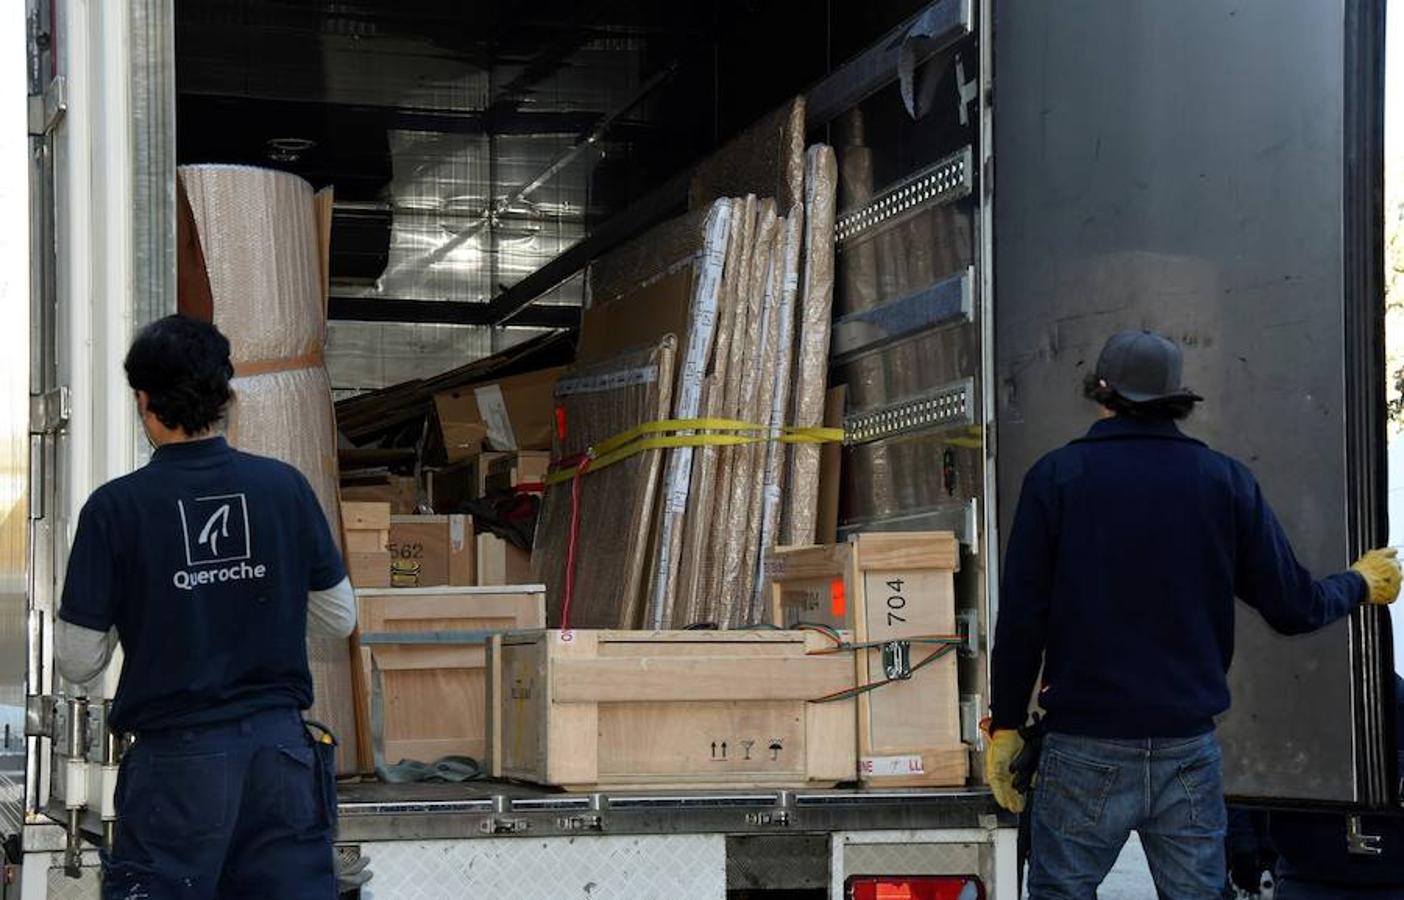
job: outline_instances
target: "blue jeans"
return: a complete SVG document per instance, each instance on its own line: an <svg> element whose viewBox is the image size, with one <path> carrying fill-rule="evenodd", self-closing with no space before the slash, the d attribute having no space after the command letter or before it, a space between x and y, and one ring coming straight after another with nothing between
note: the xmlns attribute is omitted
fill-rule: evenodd
<svg viewBox="0 0 1404 900"><path fill-rule="evenodd" d="M1219 900L1224 886L1226 814L1223 798L1220 750L1213 734L1185 739L1102 740L1051 733L1045 739L1032 806L1029 900L1095 900L1097 888L1114 865L1131 831L1138 831L1158 893L1163 900Z"/></svg>
<svg viewBox="0 0 1404 900"><path fill-rule="evenodd" d="M122 759L116 791L117 817L112 852L104 858L103 898L214 900L266 898L270 900L334 900L337 894L333 842L335 818L334 746L312 741L297 709L263 711L232 722L143 734Z"/></svg>

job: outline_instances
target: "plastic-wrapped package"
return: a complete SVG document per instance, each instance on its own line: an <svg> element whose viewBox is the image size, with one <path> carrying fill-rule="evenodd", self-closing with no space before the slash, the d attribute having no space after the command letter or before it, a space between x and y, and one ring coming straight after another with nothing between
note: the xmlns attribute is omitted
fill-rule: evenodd
<svg viewBox="0 0 1404 900"><path fill-rule="evenodd" d="M337 495L336 435L329 381L321 360L325 331L324 269L312 188L291 174L242 166L186 166L179 169L207 268L214 322L230 340L236 375L232 386L236 396L228 414L227 433L231 443L242 450L280 459L297 467L309 479L339 543L340 517ZM309 663L314 683L314 704L309 715L333 728L340 741L339 770L356 771L359 757L350 641L314 637L309 640Z"/></svg>
<svg viewBox="0 0 1404 900"><path fill-rule="evenodd" d="M691 499L684 525L684 539L678 590L673 605L670 627L683 627L708 621L709 611L703 589L703 576L714 516L720 497L718 483L723 476L718 467L720 455L729 447L703 446L694 455ZM746 304L739 302L749 269L748 252L756 222L756 197L751 195L736 201L718 307L718 327L711 367L706 376L702 404L704 418L716 418L728 413L725 405L728 367L734 342L745 341L744 314L738 324L738 311L744 313Z"/></svg>
<svg viewBox="0 0 1404 900"><path fill-rule="evenodd" d="M755 423L761 416L760 387L767 361L763 354L771 311L776 301L775 278L776 238L781 228L773 200L761 202L748 288L746 297L749 340L740 342L740 360L734 351L731 362L736 366L727 376L737 387L734 419ZM717 521L720 570L712 596L716 599L715 621L722 627L733 627L744 622L749 614L749 579L744 577L743 569L751 517L756 511L752 502L757 468L757 446L737 446L728 466L729 497L725 512Z"/></svg>
<svg viewBox="0 0 1404 900"><path fill-rule="evenodd" d="M652 448L580 477L574 583L568 625L581 628L637 628L642 612L662 452ZM605 362L576 365L556 385L557 428L551 457L558 466L572 461L588 449L648 422L667 418L671 405L676 340L670 334L652 348L625 352ZM532 556L533 574L547 586L547 617L550 627L560 627L565 597L575 483L571 479L548 486L543 499Z"/></svg>
<svg viewBox="0 0 1404 900"><path fill-rule="evenodd" d="M232 444L249 453L277 458L294 466L306 475L329 521L334 524L333 536L339 540L339 502L336 480L308 473L337 472L334 416L330 400L330 381L324 368L315 366L263 373L234 379L231 385L236 396L227 413L226 434Z"/></svg>
<svg viewBox="0 0 1404 900"><path fill-rule="evenodd" d="M757 624L766 615L761 561L779 536L784 486L786 445L777 441L789 419L794 353L796 302L804 227L804 213L801 204L795 204L786 218L777 242L780 263L776 268L779 283L773 333L767 335L766 358L771 362L766 367L769 404L765 417L773 442L757 448L763 460L758 522L753 522L749 532L745 571L750 575L753 588L747 624ZM763 386L761 400L764 405L767 392Z"/></svg>
<svg viewBox="0 0 1404 900"><path fill-rule="evenodd" d="M261 363L267 365L319 356L325 339L325 312L312 188L306 181L287 173L244 166L202 165L182 167L180 171L200 238L211 289L215 325L231 340L236 363L246 369Z"/></svg>
<svg viewBox="0 0 1404 900"><path fill-rule="evenodd" d="M672 418L684 420L697 418L702 409L702 395L715 344L722 277L724 273L735 202L723 199L713 203L706 218L701 251L693 266L692 289L688 308L686 334L679 353L677 386L672 403ZM684 446L668 451L663 481L657 540L653 555L653 570L644 622L645 627L660 629L669 627L676 591L683 545L684 523L691 499L694 447Z"/></svg>
<svg viewBox="0 0 1404 900"><path fill-rule="evenodd" d="M834 280L834 233L837 179L837 168L833 150L824 144L810 147L806 156L805 207L805 255L802 293L798 313L798 335L794 373L794 395L792 423L799 427L816 427L823 423L830 342ZM816 517L818 508L821 449L815 445L796 444L789 449L789 471L787 476L781 543L787 546L810 544L816 540Z"/></svg>
<svg viewBox="0 0 1404 900"><path fill-rule="evenodd" d="M775 199L780 210L784 211L803 201L805 117L806 108L803 97L797 97L759 120L734 137L698 166L690 185L689 204L692 208L703 207L720 197L753 195Z"/></svg>

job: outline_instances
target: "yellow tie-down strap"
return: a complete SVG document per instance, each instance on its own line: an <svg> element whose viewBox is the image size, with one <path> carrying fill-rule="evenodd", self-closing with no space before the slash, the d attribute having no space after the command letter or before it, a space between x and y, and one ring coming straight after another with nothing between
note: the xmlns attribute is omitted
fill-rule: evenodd
<svg viewBox="0 0 1404 900"><path fill-rule="evenodd" d="M724 418L658 419L642 424L591 447L587 454L588 462L587 473L601 470L647 450L694 447L751 445L774 442L792 444L818 444L843 442L845 433L842 428L785 426L777 429L771 426ZM575 478L580 465L549 472L544 479L546 486L558 484Z"/></svg>

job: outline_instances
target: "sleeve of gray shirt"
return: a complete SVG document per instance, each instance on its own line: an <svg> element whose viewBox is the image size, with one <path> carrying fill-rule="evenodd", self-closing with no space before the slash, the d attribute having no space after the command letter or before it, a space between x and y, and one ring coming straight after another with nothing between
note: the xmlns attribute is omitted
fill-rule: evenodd
<svg viewBox="0 0 1404 900"><path fill-rule="evenodd" d="M61 676L73 684L84 685L96 679L107 667L117 643L116 631L112 628L105 632L76 625L57 618L54 649L56 666Z"/></svg>
<svg viewBox="0 0 1404 900"><path fill-rule="evenodd" d="M55 662L60 675L72 684L85 685L100 676L109 663L118 641L115 628L104 632L79 626L57 618L55 636ZM328 590L308 592L308 632L335 637L348 637L356 625L356 604L354 591L348 579L344 579Z"/></svg>
<svg viewBox="0 0 1404 900"><path fill-rule="evenodd" d="M341 582L326 590L308 592L308 633L334 637L348 637L356 626L357 609L355 593L348 578L343 578Z"/></svg>

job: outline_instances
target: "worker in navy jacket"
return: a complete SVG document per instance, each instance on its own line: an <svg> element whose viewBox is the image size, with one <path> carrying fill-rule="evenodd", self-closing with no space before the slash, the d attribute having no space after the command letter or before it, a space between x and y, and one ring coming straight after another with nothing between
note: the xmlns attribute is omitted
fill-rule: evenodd
<svg viewBox="0 0 1404 900"><path fill-rule="evenodd" d="M338 893L332 842L335 823L334 740L304 723L301 713L314 699L306 649L307 630L345 637L355 626L355 600L326 517L304 475L284 463L235 451L215 430L232 398L229 341L212 325L173 315L142 330L124 362L145 430L155 449L149 464L94 491L80 515L70 552L55 639L56 666L67 681L80 686L102 674L117 642L125 652L108 724L136 740L123 756L117 786L114 844L104 858L103 897L198 900L241 897L331 899Z"/></svg>
<svg viewBox="0 0 1404 900"><path fill-rule="evenodd" d="M1181 432L1177 425L1201 399L1181 386L1182 352L1172 341L1150 332L1124 332L1109 339L1085 388L1104 413L1086 436L1041 458L1026 477L1010 534L993 651L987 778L1000 804L1019 812L1025 800L1013 787L1010 765L1023 747L1021 735L1040 668L1047 727L1031 811L1030 898L1092 898L1132 830L1139 832L1159 894L1167 898L1218 898L1223 885L1225 820L1219 748L1214 737L1214 718L1229 707L1228 672L1234 645L1235 595L1257 609L1274 629L1287 634L1310 632L1347 615L1361 602L1390 603L1399 592L1400 572L1392 550L1370 551L1350 571L1315 580L1297 561L1285 534L1249 469Z"/></svg>

